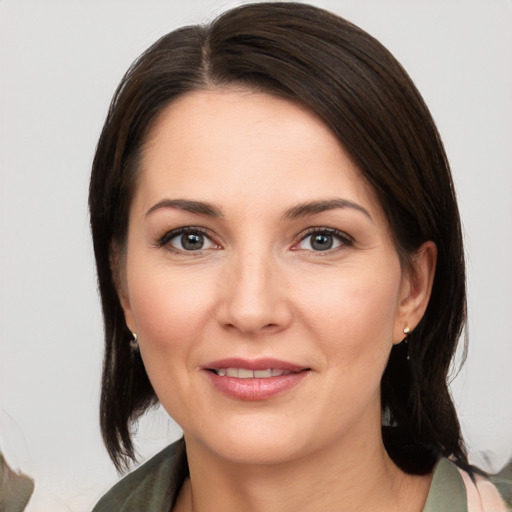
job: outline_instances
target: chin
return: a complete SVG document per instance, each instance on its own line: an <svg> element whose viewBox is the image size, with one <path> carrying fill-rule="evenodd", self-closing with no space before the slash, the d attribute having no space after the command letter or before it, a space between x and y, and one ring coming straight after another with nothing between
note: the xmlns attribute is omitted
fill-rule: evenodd
<svg viewBox="0 0 512 512"><path fill-rule="evenodd" d="M289 421L283 422L279 425L271 421L266 422L259 420L257 425L246 418L242 421L229 425L227 429L219 429L214 432L210 431L208 437L201 435L200 444L217 457L236 464L251 465L272 465L287 462L301 457L305 452L310 440L311 436L305 435L305 429L299 429L297 425L292 426ZM185 434L185 438L188 444L198 438ZM245 420L249 420L249 425Z"/></svg>
<svg viewBox="0 0 512 512"><path fill-rule="evenodd" d="M219 450L218 455L229 462L242 465L261 465L259 466L281 464L295 460L301 457L302 451L296 444L287 440L279 439L273 439L258 437L250 437L245 440L239 440L218 447Z"/></svg>

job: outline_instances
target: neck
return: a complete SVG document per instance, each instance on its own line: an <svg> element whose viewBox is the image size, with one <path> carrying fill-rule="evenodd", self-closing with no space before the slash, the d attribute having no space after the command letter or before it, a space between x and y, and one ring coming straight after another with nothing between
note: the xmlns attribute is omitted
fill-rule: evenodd
<svg viewBox="0 0 512 512"><path fill-rule="evenodd" d="M227 512L244 510L250 512L311 512L321 510L325 512L347 510L353 512L373 510L385 511L398 510L421 511L427 496L431 477L416 477L405 474L391 461L383 445L380 431L371 438L364 435L355 443L353 436L348 447L342 443L286 462L254 465L234 463L220 457L192 441L187 440L187 453L191 478L184 483L175 511L207 512L213 508Z"/></svg>

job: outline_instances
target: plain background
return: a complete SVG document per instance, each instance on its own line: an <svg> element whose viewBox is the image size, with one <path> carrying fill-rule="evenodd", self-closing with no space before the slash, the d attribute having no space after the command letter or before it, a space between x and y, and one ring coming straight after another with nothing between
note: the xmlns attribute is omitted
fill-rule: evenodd
<svg viewBox="0 0 512 512"><path fill-rule="evenodd" d="M178 26L205 22L236 2L159 0L122 1L78 0L0 0L0 445L13 465L36 477L38 494L55 510L86 511L117 477L102 445L98 425L98 406L102 348L102 327L86 208L88 177L95 146L114 88L131 62L158 37ZM512 200L512 3L508 0L327 0L311 2L341 14L379 38L403 64L428 102L441 133L453 168L465 231L469 279L469 353L466 365L451 385L473 461L497 470L512 452ZM143 420L138 436L142 455L148 457L180 432L159 410Z"/></svg>

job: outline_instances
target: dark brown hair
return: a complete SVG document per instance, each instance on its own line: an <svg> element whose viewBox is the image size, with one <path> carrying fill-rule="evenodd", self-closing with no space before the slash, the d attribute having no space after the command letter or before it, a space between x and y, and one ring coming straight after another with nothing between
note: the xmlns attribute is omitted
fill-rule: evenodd
<svg viewBox="0 0 512 512"><path fill-rule="evenodd" d="M465 319L466 309L464 259L459 215L449 167L440 137L423 99L402 67L378 41L347 21L324 10L301 3L253 3L228 11L206 26L190 26L173 31L156 42L129 69L115 93L97 147L91 176L89 202L93 240L104 316L105 350L101 404L101 426L106 447L118 470L135 457L130 432L131 422L157 400L139 355L129 349L130 334L116 292L110 261L113 245L124 246L130 205L136 183L139 157L148 132L161 110L178 96L194 90L240 85L295 101L315 111L333 131L376 194L390 224L403 265L411 266L415 252L427 239L436 242L438 253L437 266L430 303L422 320L408 339L409 361L405 357L403 344L394 347L382 380L382 404L389 426L383 428L384 442L392 458L405 472L421 474L430 471L439 456L451 456L463 463L467 462L457 417L447 385L447 375Z"/></svg>

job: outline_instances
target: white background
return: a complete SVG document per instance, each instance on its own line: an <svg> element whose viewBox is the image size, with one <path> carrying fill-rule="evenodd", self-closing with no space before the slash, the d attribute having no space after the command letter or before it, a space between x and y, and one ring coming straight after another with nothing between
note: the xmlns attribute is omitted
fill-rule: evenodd
<svg viewBox="0 0 512 512"><path fill-rule="evenodd" d="M86 511L117 477L101 443L97 415L102 351L101 313L97 294L86 204L89 172L96 143L112 93L130 62L160 36L178 26L205 22L235 2L159 0L132 1L68 0L0 0L0 445L13 465L36 477L40 510ZM465 367L455 379L452 388L473 460L482 464L489 457L488 469L497 469L511 455L512 440L512 151L512 3L508 0L328 0L312 2L341 14L379 38L405 66L428 102L445 142L458 190L467 247L469 279L469 356ZM180 432L159 412L145 419L140 435L143 455L149 455Z"/></svg>

